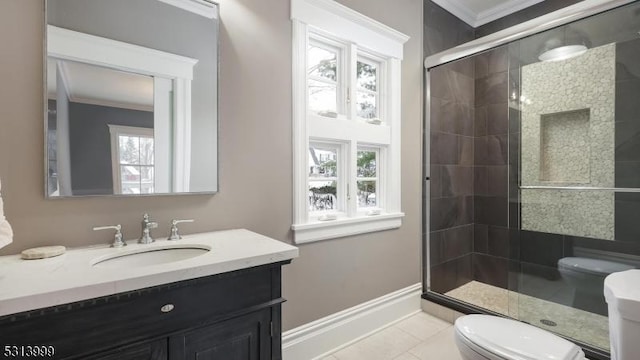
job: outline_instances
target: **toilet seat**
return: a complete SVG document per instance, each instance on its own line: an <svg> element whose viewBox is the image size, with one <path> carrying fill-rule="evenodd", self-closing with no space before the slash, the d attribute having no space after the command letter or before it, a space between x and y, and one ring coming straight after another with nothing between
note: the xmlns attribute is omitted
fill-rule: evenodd
<svg viewBox="0 0 640 360"><path fill-rule="evenodd" d="M515 360L585 360L584 354L578 346L549 332L518 321L487 315L467 315L457 319L455 323L455 336L461 352L471 351L485 359L494 360L502 359Z"/></svg>

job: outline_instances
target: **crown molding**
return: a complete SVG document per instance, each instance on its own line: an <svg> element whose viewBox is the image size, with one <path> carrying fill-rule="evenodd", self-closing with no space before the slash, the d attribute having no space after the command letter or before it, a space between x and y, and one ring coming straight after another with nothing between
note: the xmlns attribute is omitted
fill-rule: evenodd
<svg viewBox="0 0 640 360"><path fill-rule="evenodd" d="M475 27L477 27L498 19L519 11L534 5L545 0L511 0L509 1L494 7L481 12L477 14Z"/></svg>
<svg viewBox="0 0 640 360"><path fill-rule="evenodd" d="M632 3L638 0L585 0L580 2L524 22L457 46L425 58L424 65L427 69L457 60L466 57L533 35L579 20Z"/></svg>
<svg viewBox="0 0 640 360"><path fill-rule="evenodd" d="M431 0L435 3L441 7L469 25L475 27L476 20L478 15L466 6L462 5L459 0Z"/></svg>
<svg viewBox="0 0 640 360"><path fill-rule="evenodd" d="M182 9L205 17L211 19L218 19L218 9L217 4L207 0L157 0L159 1Z"/></svg>
<svg viewBox="0 0 640 360"><path fill-rule="evenodd" d="M469 25L475 28L495 20L506 16L536 4L545 0L510 0L501 4L478 13L473 11L459 0L431 0L435 3L443 8Z"/></svg>

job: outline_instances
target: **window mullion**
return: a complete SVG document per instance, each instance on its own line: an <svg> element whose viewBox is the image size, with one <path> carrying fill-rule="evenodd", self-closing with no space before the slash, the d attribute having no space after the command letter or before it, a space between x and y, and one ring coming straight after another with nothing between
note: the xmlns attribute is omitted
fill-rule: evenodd
<svg viewBox="0 0 640 360"><path fill-rule="evenodd" d="M388 165L388 158L387 154L388 150L388 147L384 147L379 149L377 154L378 160L377 164L376 173L377 183L376 183L378 192L377 207L387 209L388 185L387 177L389 172Z"/></svg>
<svg viewBox="0 0 640 360"><path fill-rule="evenodd" d="M346 88L348 93L347 110L346 114L348 119L351 120L356 119L357 108L356 107L357 83L357 70L358 50L355 44L351 43L348 48L348 61L347 72L348 76L345 78L347 79Z"/></svg>
<svg viewBox="0 0 640 360"><path fill-rule="evenodd" d="M346 173L348 177L347 182L348 189L349 193L349 197L347 198L348 204L348 209L347 213L349 217L357 216L357 154L358 148L356 139L352 139L348 145L348 150L349 154L348 161L349 167Z"/></svg>

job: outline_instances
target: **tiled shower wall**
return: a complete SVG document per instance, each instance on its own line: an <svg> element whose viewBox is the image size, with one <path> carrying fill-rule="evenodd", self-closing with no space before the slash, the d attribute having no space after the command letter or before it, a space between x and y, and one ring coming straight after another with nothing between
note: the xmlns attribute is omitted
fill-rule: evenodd
<svg viewBox="0 0 640 360"><path fill-rule="evenodd" d="M508 86L509 55L506 45L481 54L474 58L475 66L474 177L474 234L473 279L496 286L506 288L508 284L508 277L510 250L510 233L508 227L508 139L509 128L508 107Z"/></svg>
<svg viewBox="0 0 640 360"><path fill-rule="evenodd" d="M432 72L434 86L432 92L430 111L432 120L430 138L431 145L430 158L431 164L430 205L425 198L425 214L430 214L430 243L431 289L442 293L472 280L471 256L473 249L473 170L474 64L469 59L449 66L444 66ZM424 43L425 57L474 39L474 29L432 2L427 0L424 7L425 30Z"/></svg>
<svg viewBox="0 0 640 360"><path fill-rule="evenodd" d="M620 261L632 261L640 257L640 222L635 218L640 212L640 193L616 193L615 230L615 241L535 231L519 230L518 166L520 146L520 112L505 105L487 118L498 122L498 126L507 126L510 132L508 140L508 179L506 185L504 176L493 179L495 191L509 191L510 200L499 199L491 206L481 208L478 199L485 186L475 180L475 227L483 230L474 232L473 279L551 301L572 305L571 298L560 296L546 289L544 284L555 284L549 288L558 290L558 285L565 286L561 283L557 265L559 259L572 256L585 256L584 252L593 251L628 259ZM640 104L637 100L640 95L640 68L637 64L637 59L640 54L640 40L634 40L616 45L615 126L615 182L617 187L640 188L640 116ZM486 225L487 231L478 216L483 217L477 212L496 211L503 215L505 203L509 205L508 229L495 224ZM512 53L509 57L510 71L508 95L519 88L519 59L513 56L518 50L517 46L508 46ZM483 116L481 111L480 74L476 67L476 126L482 126ZM491 52L477 57L476 66L484 66L484 57L491 57ZM476 137L476 169L482 169L482 164L478 163L478 145ZM505 218L496 217L503 225Z"/></svg>

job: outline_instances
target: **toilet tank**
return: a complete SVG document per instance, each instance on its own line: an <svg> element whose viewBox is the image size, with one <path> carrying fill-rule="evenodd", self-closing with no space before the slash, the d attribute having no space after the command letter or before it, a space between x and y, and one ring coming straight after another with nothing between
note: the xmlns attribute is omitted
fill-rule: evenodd
<svg viewBox="0 0 640 360"><path fill-rule="evenodd" d="M608 306L611 349L611 360L638 360L640 353L640 309L640 270L628 270L626 271L614 273L606 277L604 284L604 294Z"/></svg>

